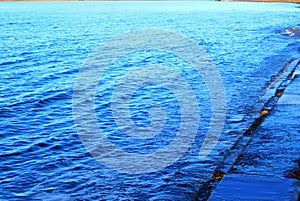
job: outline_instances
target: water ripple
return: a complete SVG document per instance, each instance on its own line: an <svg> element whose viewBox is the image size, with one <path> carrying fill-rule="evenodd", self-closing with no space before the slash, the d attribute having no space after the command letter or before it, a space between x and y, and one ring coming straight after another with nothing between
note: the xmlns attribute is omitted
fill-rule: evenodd
<svg viewBox="0 0 300 201"><path fill-rule="evenodd" d="M300 48L294 44L296 39L288 39L275 32L286 27L296 25L299 14L294 4L233 4L221 4L217 2L133 2L107 2L71 3L63 2L59 4L46 2L42 4L28 3L24 6L17 3L3 3L0 7L0 76L0 200L155 200L192 200L203 183L211 178L216 163L220 162L222 151L237 139L245 115L256 101L269 80L283 66L280 65L298 53L292 52ZM199 102L201 122L195 142L186 155L172 165L158 172L140 175L132 175L122 174L110 169L99 163L88 153L78 137L73 121L72 108L72 98L75 79L84 60L101 42L121 33L151 27L170 30L183 34L202 46L210 55L221 74L226 90L228 106L228 120L218 146L211 156L202 161L198 157L199 150L208 128L211 115L209 93L202 80L186 63L170 54L152 51L141 51L115 61L100 83L95 98L95 108L100 127L106 132L109 140L124 150L143 154L152 152L170 143L180 120L179 103L173 95L164 89L150 86L137 90L130 102L132 119L136 125L146 127L150 124L149 109L154 105L159 105L165 108L168 115L167 126L162 133L149 140L131 138L117 130L111 111L111 95L118 78L129 70L145 65L153 64L170 66L186 78L193 89ZM284 49L291 43L293 48Z"/></svg>

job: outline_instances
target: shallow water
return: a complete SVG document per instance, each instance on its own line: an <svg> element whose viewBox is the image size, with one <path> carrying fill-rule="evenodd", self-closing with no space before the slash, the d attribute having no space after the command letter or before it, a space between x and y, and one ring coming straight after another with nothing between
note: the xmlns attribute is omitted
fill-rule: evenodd
<svg viewBox="0 0 300 201"><path fill-rule="evenodd" d="M272 77L294 56L293 47L300 39L283 37L278 32L299 23L299 10L295 4L190 2L78 2L64 3L0 3L0 75L0 142L0 199L5 200L92 200L190 200L195 197L200 186L210 178L215 166L222 159L222 152L239 137L233 134L245 129L235 122L243 121ZM209 126L211 104L208 91L203 81L189 65L172 55L159 53L155 51L142 51L119 60L107 71L97 89L96 100L96 113L99 124L110 141L124 151L142 154L155 152L170 143L174 137L180 122L180 104L174 95L164 88L151 85L137 90L130 101L132 119L135 124L144 127L151 123L148 113L151 106L159 105L166 111L167 117L164 129L159 135L147 140L135 140L118 131L111 113L111 96L116 82L127 70L137 66L155 64L166 64L177 70L188 82L192 88L199 103L200 124L194 142L185 155L169 166L153 173L139 174L125 174L109 168L98 162L85 148L79 137L75 127L72 106L73 87L80 68L88 56L99 45L110 38L122 33L147 28L169 30L191 39L208 53L222 77L226 93L227 107L227 122L218 144L213 153L203 160L198 157L200 147Z"/></svg>

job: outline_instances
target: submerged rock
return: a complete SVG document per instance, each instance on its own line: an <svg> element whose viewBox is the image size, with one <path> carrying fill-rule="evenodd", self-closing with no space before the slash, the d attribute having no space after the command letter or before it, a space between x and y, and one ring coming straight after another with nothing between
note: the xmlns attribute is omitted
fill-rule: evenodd
<svg viewBox="0 0 300 201"><path fill-rule="evenodd" d="M285 29L286 30L282 32L282 34L290 37L300 37L300 25L297 25L297 26L293 28Z"/></svg>

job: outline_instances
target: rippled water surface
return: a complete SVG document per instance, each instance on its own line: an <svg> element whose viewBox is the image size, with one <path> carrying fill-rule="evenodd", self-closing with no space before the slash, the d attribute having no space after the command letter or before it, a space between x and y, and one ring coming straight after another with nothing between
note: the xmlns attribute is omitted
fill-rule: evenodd
<svg viewBox="0 0 300 201"><path fill-rule="evenodd" d="M283 65L297 54L295 46L300 40L281 36L278 32L299 23L299 10L295 4L234 3L200 2L75 2L63 3L0 3L0 9L0 146L0 200L193 200L204 181L209 180L216 165L222 159L224 150L234 143L243 128L235 122L243 121L273 76L281 69ZM72 112L72 103L73 87L80 68L86 59L100 44L117 35L135 30L142 30L148 28L167 30L183 35L202 47L210 57L221 75L226 92L227 108L226 124L218 144L209 156L204 159L198 158L199 150L208 129L211 112L211 103L208 90L203 80L192 67L175 55L155 50L144 50L119 58L106 72L98 86L95 98L95 108L98 124L109 141L119 149L130 153L145 154L154 153L171 143L182 122L181 117L180 103L175 94L161 86L156 86L150 82L132 93L129 103L130 108L129 113L134 124L144 128L151 125L152 120L165 121L160 133L147 139L139 139L128 136L117 127L112 114L112 95L114 88L123 75L136 67L155 64L168 65L185 78L193 91L198 102L200 122L194 141L186 153L178 160L169 166L152 173L134 174L121 173L100 163L86 150L77 133ZM164 110L165 119L161 118L160 113L148 113L154 105ZM182 85L173 80L171 85L180 91ZM171 75L167 73L160 78L171 80Z"/></svg>

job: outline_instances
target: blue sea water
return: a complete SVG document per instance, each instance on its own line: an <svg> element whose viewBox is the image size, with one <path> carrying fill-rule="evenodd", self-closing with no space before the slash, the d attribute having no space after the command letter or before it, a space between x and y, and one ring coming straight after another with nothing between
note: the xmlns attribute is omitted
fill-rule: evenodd
<svg viewBox="0 0 300 201"><path fill-rule="evenodd" d="M243 129L242 124L234 124L246 117L270 81L281 69L286 62L299 55L299 39L285 37L278 33L286 28L296 26L300 20L299 9L296 4L266 3L240 3L194 2L84 2L0 3L0 143L0 200L193 200L203 183L210 179L216 166L222 159L224 150L234 143ZM137 174L126 174L112 169L97 161L87 150L81 140L76 129L72 108L73 88L81 67L91 53L101 44L111 38L127 32L149 28L172 31L190 39L203 48L211 58L222 78L226 94L227 121L218 144L211 155L202 161L197 155L208 128L211 114L209 96L205 84L186 63L172 56L152 51L139 52L120 59L106 75L98 87L95 101L97 118L101 127L110 141L124 151L142 154L155 152L172 141L180 123L180 104L174 95L167 90L150 85L137 90L132 97L130 114L136 125L147 127L152 121L148 115L150 107L157 104L164 108L168 116L163 133L147 141L135 140L128 140L124 133L118 133L111 111L111 96L114 89L114 80L125 74L128 67L152 64L167 64L177 70L188 80L199 102L201 122L194 143L183 157L169 166L153 173Z"/></svg>

